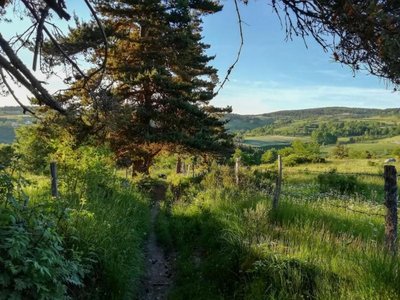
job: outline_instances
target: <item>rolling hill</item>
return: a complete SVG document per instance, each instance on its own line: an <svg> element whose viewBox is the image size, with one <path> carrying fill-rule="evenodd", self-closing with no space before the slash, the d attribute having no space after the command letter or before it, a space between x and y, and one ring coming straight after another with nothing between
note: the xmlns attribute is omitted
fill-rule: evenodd
<svg viewBox="0 0 400 300"><path fill-rule="evenodd" d="M356 120L364 119L368 120L387 121L395 122L400 119L400 108L377 109L361 108L335 107L324 107L322 108L318 108L295 110L287 110L255 115L247 115L231 114L226 118L230 120L226 126L230 131L246 131L272 124L278 122L285 123L308 119L324 121L333 120L331 121L347 120L351 119Z"/></svg>

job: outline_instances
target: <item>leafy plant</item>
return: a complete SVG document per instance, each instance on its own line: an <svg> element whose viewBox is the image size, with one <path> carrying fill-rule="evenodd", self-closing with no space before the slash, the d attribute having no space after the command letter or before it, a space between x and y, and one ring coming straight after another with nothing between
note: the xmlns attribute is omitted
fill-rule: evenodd
<svg viewBox="0 0 400 300"><path fill-rule="evenodd" d="M319 186L320 191L323 192L336 191L342 194L349 193L355 193L359 185L356 177L352 175L345 175L337 174L336 171L333 171L328 173L322 174L317 175L317 182Z"/></svg>
<svg viewBox="0 0 400 300"><path fill-rule="evenodd" d="M69 287L79 287L83 285L83 278L90 268L84 261L80 253L71 248L66 247L63 239L57 229L57 222L56 215L43 207L37 208L28 206L28 199L19 198L15 197L15 184L13 179L7 174L2 171L0 178L0 204L2 208L0 212L0 236L2 242L0 248L0 281L1 299L60 299L66 297ZM60 211L61 215L58 220L66 216Z"/></svg>

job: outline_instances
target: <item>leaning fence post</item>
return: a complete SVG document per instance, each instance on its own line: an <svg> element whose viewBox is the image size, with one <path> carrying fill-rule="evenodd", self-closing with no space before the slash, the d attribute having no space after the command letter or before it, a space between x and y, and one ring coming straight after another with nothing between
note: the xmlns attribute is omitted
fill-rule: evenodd
<svg viewBox="0 0 400 300"><path fill-rule="evenodd" d="M277 158L278 164L278 172L276 181L276 185L274 194L273 199L273 208L274 210L277 209L279 201L281 191L282 177L282 162L281 155L278 155L278 160Z"/></svg>
<svg viewBox="0 0 400 300"><path fill-rule="evenodd" d="M240 162L240 157L237 157L235 163L235 179L236 185L239 185L239 178Z"/></svg>
<svg viewBox="0 0 400 300"><path fill-rule="evenodd" d="M395 166L391 165L384 165L384 177L385 183L384 187L385 191L385 205L387 209L385 220L385 244L386 248L391 254L395 254L397 251L397 225L398 221L397 210L398 192L397 185L397 174Z"/></svg>
<svg viewBox="0 0 400 300"><path fill-rule="evenodd" d="M51 180L51 193L53 197L58 198L58 194L57 179L57 167L55 162L51 162L50 164Z"/></svg>

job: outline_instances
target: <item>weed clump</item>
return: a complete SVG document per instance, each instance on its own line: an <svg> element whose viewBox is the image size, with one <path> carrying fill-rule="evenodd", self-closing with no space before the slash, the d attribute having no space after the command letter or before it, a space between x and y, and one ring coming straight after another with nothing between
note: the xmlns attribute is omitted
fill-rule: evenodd
<svg viewBox="0 0 400 300"><path fill-rule="evenodd" d="M323 174L319 174L316 179L319 186L320 192L324 193L333 191L342 194L353 194L357 191L357 187L359 186L357 179L354 175L345 175L339 174L334 170L330 172Z"/></svg>

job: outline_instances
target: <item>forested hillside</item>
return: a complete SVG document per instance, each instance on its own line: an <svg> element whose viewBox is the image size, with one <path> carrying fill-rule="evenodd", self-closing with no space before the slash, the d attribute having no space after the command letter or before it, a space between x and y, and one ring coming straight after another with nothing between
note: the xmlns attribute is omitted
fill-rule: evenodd
<svg viewBox="0 0 400 300"><path fill-rule="evenodd" d="M229 121L226 126L230 131L248 131L253 134L261 133L263 130L268 132L269 125L276 125L275 127L283 126L279 124L288 124L302 120L306 121L313 120L316 122L331 121L359 120L364 119L369 120L396 121L400 116L400 109L397 108L381 109L355 108L339 107L326 107L320 108L294 110L288 110L262 114L258 115L243 115L233 114L226 116ZM250 131L253 129L257 129L254 131Z"/></svg>

